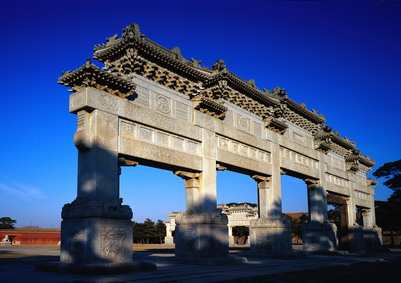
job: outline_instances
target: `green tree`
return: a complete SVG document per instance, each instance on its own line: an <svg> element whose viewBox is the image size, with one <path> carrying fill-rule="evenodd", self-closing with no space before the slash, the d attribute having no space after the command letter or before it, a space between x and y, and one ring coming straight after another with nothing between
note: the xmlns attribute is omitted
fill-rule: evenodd
<svg viewBox="0 0 401 283"><path fill-rule="evenodd" d="M153 222L151 219L147 218L143 223L133 222L133 242L141 244L159 244L163 243L164 238L166 234L166 227L162 220L158 220L157 223Z"/></svg>
<svg viewBox="0 0 401 283"><path fill-rule="evenodd" d="M13 229L15 228L14 225L17 221L12 219L9 217L3 217L1 218L0 219L0 229Z"/></svg>
<svg viewBox="0 0 401 283"><path fill-rule="evenodd" d="M156 231L159 241L160 244L162 244L164 239L166 235L166 227L165 223L161 220L159 219L156 224Z"/></svg>
<svg viewBox="0 0 401 283"><path fill-rule="evenodd" d="M391 245L394 245L395 241L394 236L399 236L401 229L401 160L397 161L391 162L386 163L375 171L373 175L378 178L383 177L388 180L383 183L383 184L394 191L387 201L375 201L375 205L376 217L377 225L382 228L383 232L388 231L390 232L391 240Z"/></svg>
<svg viewBox="0 0 401 283"><path fill-rule="evenodd" d="M395 191L396 190L401 189L401 159L396 161L386 163L375 171L373 174L375 177L379 178L383 177L387 179L383 184L389 188Z"/></svg>

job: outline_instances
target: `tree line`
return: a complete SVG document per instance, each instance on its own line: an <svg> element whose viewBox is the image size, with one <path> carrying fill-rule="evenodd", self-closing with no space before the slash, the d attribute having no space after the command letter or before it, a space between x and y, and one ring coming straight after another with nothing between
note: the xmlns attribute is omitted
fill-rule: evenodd
<svg viewBox="0 0 401 283"><path fill-rule="evenodd" d="M159 219L156 223L147 217L146 220L142 223L137 222L133 222L133 242L139 244L162 244L166 235L166 226L163 221Z"/></svg>
<svg viewBox="0 0 401 283"><path fill-rule="evenodd" d="M376 224L381 227L384 235L389 235L390 239L390 245L394 246L397 240L400 246L401 244L401 160L386 163L372 174L378 178L385 178L386 180L383 184L393 191L392 195L385 201L375 201L376 220Z"/></svg>

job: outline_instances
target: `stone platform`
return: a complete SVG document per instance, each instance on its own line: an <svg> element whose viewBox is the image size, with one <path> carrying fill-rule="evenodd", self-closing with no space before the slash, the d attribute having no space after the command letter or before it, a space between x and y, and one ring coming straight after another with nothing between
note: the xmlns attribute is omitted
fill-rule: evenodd
<svg viewBox="0 0 401 283"><path fill-rule="evenodd" d="M0 282L127 282L139 281L144 282L218 282L235 280L235 282L284 282L299 282L300 277L304 281L310 278L314 279L306 282L330 282L330 272L335 272L339 276L342 269L346 266L348 279L343 282L351 282L350 271L354 269L348 265L355 266L356 270L353 276L360 279L365 275L374 280L375 273L382 278L392 276L401 269L401 252L381 253L372 254L322 255L307 254L304 258L278 259L253 258L248 250L231 250L229 255L242 256L248 258L248 264L217 266L177 264L167 263L168 259L174 257L173 251L152 249L145 252L134 252L134 258L135 262L154 262L157 266L157 271L152 271L107 275L93 275L89 276L35 271L35 264L58 260L59 250L47 248L36 249L31 246L17 247L0 247ZM357 268L364 268L365 272L359 272ZM164 263L162 258L166 259Z"/></svg>

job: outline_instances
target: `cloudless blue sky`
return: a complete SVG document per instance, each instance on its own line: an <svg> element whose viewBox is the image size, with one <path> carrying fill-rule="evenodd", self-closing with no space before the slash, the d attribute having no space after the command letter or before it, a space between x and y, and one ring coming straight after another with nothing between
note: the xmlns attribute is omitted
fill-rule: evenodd
<svg viewBox="0 0 401 283"><path fill-rule="evenodd" d="M264 0L198 1L124 1L120 0L108 1L61 0L47 1L1 1L0 2L1 59L0 68L1 93L0 186L0 217L9 216L17 220L17 227L36 225L43 227L60 227L62 206L76 198L77 151L73 143L73 135L76 129L76 116L68 112L68 89L56 83L62 71L76 69L92 56L94 44L104 43L106 38L118 33L130 23L137 22L147 37L168 48L179 46L187 59L203 60L202 66L212 66L217 59L223 59L231 71L246 80L255 79L257 87L271 89L276 85L285 88L293 100L306 103L309 109L316 109L327 117L327 124L357 143L357 148L377 161L375 169L387 162L400 159L401 85L401 2L380 0L348 1L271 1ZM121 179L121 198L134 209L134 221L142 221L147 217L154 220L167 218L168 212L185 210L185 191L182 180L168 171L139 166L134 168L123 168ZM218 172L218 203L257 201L255 182L247 176L228 172ZM307 211L306 188L299 180L283 177L283 211ZM376 199L385 200L392 192L381 184L376 187Z"/></svg>

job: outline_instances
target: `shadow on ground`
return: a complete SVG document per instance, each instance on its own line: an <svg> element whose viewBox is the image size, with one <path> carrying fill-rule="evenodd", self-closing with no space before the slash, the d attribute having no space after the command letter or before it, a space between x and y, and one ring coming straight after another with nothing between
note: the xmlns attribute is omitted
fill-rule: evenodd
<svg viewBox="0 0 401 283"><path fill-rule="evenodd" d="M297 283L301 282L304 283L337 282L353 282L351 283L360 282L395 282L399 278L401 267L401 257L396 260L376 262L360 263L342 266L336 266L324 268L291 272L287 272L279 274L250 277L224 281L220 282L274 282Z"/></svg>

